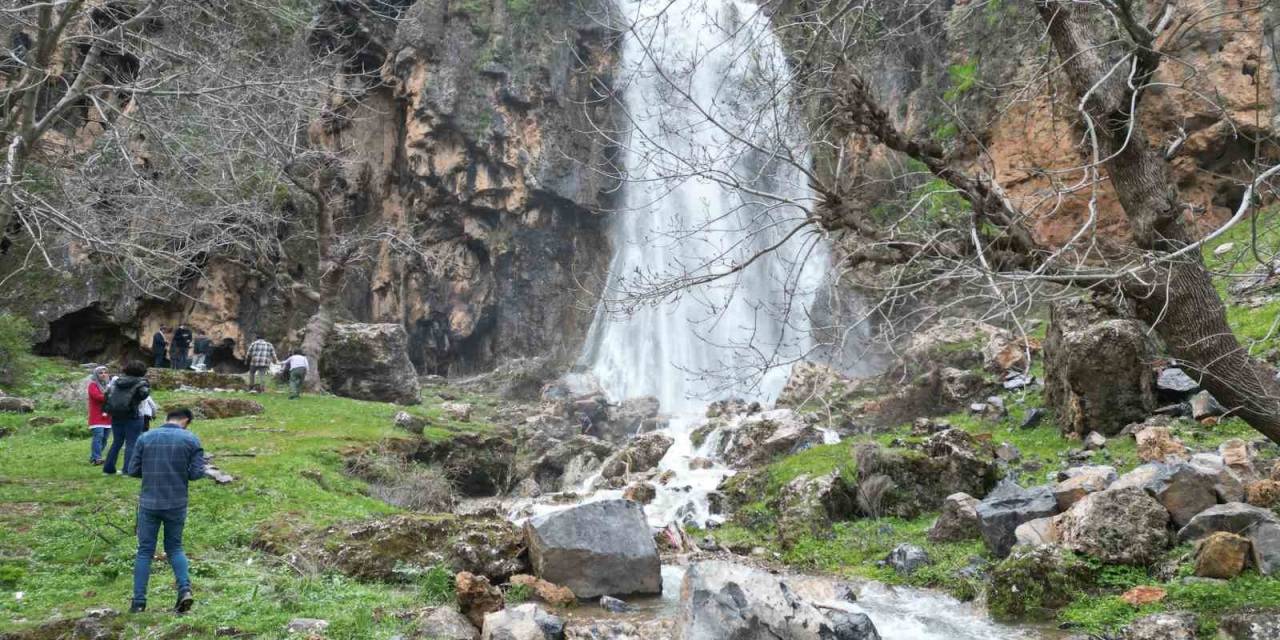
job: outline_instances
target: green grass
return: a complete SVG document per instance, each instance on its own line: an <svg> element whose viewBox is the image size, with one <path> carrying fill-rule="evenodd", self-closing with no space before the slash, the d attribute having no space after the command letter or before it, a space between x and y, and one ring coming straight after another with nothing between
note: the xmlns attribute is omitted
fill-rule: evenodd
<svg viewBox="0 0 1280 640"><path fill-rule="evenodd" d="M142 637L142 628L162 635L180 630L197 637L211 637L218 628L233 628L254 637L283 637L282 628L293 617L318 617L332 622L326 638L384 638L401 631L402 623L389 613L451 598L451 583L429 570L416 585L360 584L338 574L304 575L249 548L255 528L262 522L282 517L301 524L320 525L393 513L397 509L364 495L365 485L342 474L342 449L399 434L391 425L398 406L311 395L292 402L279 392L251 396L265 407L264 415L194 423L193 430L213 456L218 466L238 479L228 486L202 481L193 483L185 540L198 600L195 612L180 619L161 611L130 618L131 637ZM89 430L81 425L83 409L41 401L38 414L64 418L64 426L28 428L26 416L0 415L1 423L18 427L18 434L0 440L0 598L0 631L32 626L56 616L76 616L91 606L128 607L135 540L131 531L139 481L124 477L107 477L87 463ZM47 392L84 373L41 358L24 391ZM154 564L150 593L153 609L164 610L174 594L167 564ZM462 425L443 420L430 434L444 438L455 428L483 428L479 422ZM426 405L409 411L439 418L438 400L428 396ZM157 393L161 405L177 395Z"/></svg>
<svg viewBox="0 0 1280 640"><path fill-rule="evenodd" d="M1215 275L1215 283L1227 304L1228 323L1254 356L1264 356L1280 348L1280 301L1267 302L1256 307L1246 306L1233 299L1228 290L1231 284L1238 281L1240 277L1260 268L1259 256L1264 261L1273 260L1280 251L1280 211L1273 208L1258 212L1253 219L1240 223L1203 247L1202 253L1207 266ZM1226 244L1234 245L1219 256L1215 253Z"/></svg>

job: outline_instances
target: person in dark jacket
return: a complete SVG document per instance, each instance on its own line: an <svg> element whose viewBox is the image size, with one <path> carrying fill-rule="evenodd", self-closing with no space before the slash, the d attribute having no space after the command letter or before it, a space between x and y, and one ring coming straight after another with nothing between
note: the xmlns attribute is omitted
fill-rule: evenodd
<svg viewBox="0 0 1280 640"><path fill-rule="evenodd" d="M123 374L110 382L105 393L103 409L111 418L112 443L103 466L104 474L113 475L117 473L116 461L123 446L124 452L124 459L120 467L127 468L135 443L142 432L143 420L139 408L143 401L150 396L149 383L145 377L146 367L143 363L134 361L127 364L123 370Z"/></svg>
<svg viewBox="0 0 1280 640"><path fill-rule="evenodd" d="M192 340L192 332L188 326L184 323L178 326L173 335L172 348L173 353L172 360L172 366L176 369L185 369L189 367L189 360L190 356L189 352Z"/></svg>
<svg viewBox="0 0 1280 640"><path fill-rule="evenodd" d="M164 368L166 361L167 347L168 343L165 337L165 333L169 330L167 326L161 326L152 337L151 349L153 356L153 366L157 368Z"/></svg>
<svg viewBox="0 0 1280 640"><path fill-rule="evenodd" d="M135 453L127 465L127 474L142 479L137 516L137 551L135 560L133 593L130 613L145 612L151 565L160 529L164 532L164 550L174 574L178 593L175 611L184 614L194 604L189 573L189 564L183 548L183 534L187 514L189 482L205 476L205 456L199 439L188 430L193 417L189 409L182 408L169 411L164 424L138 439Z"/></svg>

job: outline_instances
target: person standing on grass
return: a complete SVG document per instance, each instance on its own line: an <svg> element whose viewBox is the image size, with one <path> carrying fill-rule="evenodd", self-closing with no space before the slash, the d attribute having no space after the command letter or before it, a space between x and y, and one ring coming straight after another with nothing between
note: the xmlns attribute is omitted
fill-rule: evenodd
<svg viewBox="0 0 1280 640"><path fill-rule="evenodd" d="M189 352L192 340L192 332L185 323L180 323L173 335L172 346L173 355L172 360L172 367L176 369L187 369L189 366Z"/></svg>
<svg viewBox="0 0 1280 640"><path fill-rule="evenodd" d="M161 326L153 335L151 348L153 356L153 366L157 368L164 368L166 360L166 352L168 343L165 337L165 332L169 331L167 326Z"/></svg>
<svg viewBox="0 0 1280 640"><path fill-rule="evenodd" d="M264 339L262 335L256 335L254 341L248 346L247 355L249 362L250 389L255 389L255 378L265 380L271 366L277 362L277 356L273 345Z"/></svg>
<svg viewBox="0 0 1280 640"><path fill-rule="evenodd" d="M194 603L189 572L189 564L183 548L183 534L187 514L189 482L205 476L205 457L200 440L188 430L193 419L193 413L185 407L168 411L165 424L137 439L135 456L128 461L127 474L142 479L137 516L137 535L138 543L134 569L134 582L130 613L145 612L151 566L160 529L164 530L163 547L175 577L178 596L174 611L181 613L189 611Z"/></svg>
<svg viewBox="0 0 1280 640"><path fill-rule="evenodd" d="M290 389L289 399L295 399L299 398L306 378L308 367L308 360L300 349L295 349L292 354L283 363L285 369L288 373L288 377Z"/></svg>
<svg viewBox="0 0 1280 640"><path fill-rule="evenodd" d="M111 418L103 409L105 398L105 391L109 383L107 367L99 366L94 368L87 382L88 400L88 424L92 434L90 465L103 465L103 453L111 427Z"/></svg>
<svg viewBox="0 0 1280 640"><path fill-rule="evenodd" d="M149 431L152 422L159 410L158 406L153 398L149 396L139 405L139 415L142 419L142 424L141 433L145 433Z"/></svg>
<svg viewBox="0 0 1280 640"><path fill-rule="evenodd" d="M143 363L135 361L127 364L122 375L112 380L105 391L104 410L111 418L112 443L103 465L103 474L112 475L117 474L116 461L122 447L124 448L124 459L121 465L122 469L127 468L135 443L142 431L143 422L140 410L142 404L150 395L149 383L145 377L147 367Z"/></svg>

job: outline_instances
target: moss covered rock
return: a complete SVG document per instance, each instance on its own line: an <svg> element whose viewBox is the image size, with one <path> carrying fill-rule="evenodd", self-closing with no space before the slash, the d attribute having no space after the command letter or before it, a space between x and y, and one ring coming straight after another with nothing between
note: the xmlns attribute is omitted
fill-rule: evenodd
<svg viewBox="0 0 1280 640"><path fill-rule="evenodd" d="M1050 620L1054 613L1074 600L1082 590L1089 588L1093 582L1092 569L1084 562L1064 550L1052 546L1018 547L992 570L987 603L992 616L1002 620Z"/></svg>

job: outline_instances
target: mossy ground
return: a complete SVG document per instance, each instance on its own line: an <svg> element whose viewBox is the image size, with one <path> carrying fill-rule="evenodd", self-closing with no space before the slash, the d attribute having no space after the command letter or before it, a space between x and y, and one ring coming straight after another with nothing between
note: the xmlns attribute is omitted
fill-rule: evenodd
<svg viewBox="0 0 1280 640"><path fill-rule="evenodd" d="M403 434L391 426L397 406L324 396L307 396L291 402L279 388L263 395L227 394L261 401L264 415L198 422L192 427L220 468L238 478L232 485L193 482L185 541L198 603L191 615L178 617L166 612L174 595L170 570L164 562L154 563L150 595L153 612L127 618L126 637L212 637L220 629L235 629L247 637L284 637L283 626L294 617L324 618L331 622L326 638L387 638L401 631L404 623L391 614L438 600L450 587L428 571L418 585L400 586L357 582L336 574L305 575L249 548L254 529L262 522L285 517L296 523L321 525L388 514L397 510L365 495L365 485L342 474L341 449ZM47 395L85 374L66 363L35 358L31 377L15 391L40 399L37 415L64 419L59 425L28 427L29 415L0 414L0 426L15 427L16 434L0 440L0 632L30 627L58 616L76 617L92 606L128 607L135 542L133 527L138 481L127 477L108 477L87 463L89 441L81 407L56 406ZM424 404L407 410L433 418L427 436L446 437L455 430L484 428L481 422L462 424L443 419L439 397L427 391ZM160 393L156 396L163 405L187 394Z"/></svg>

